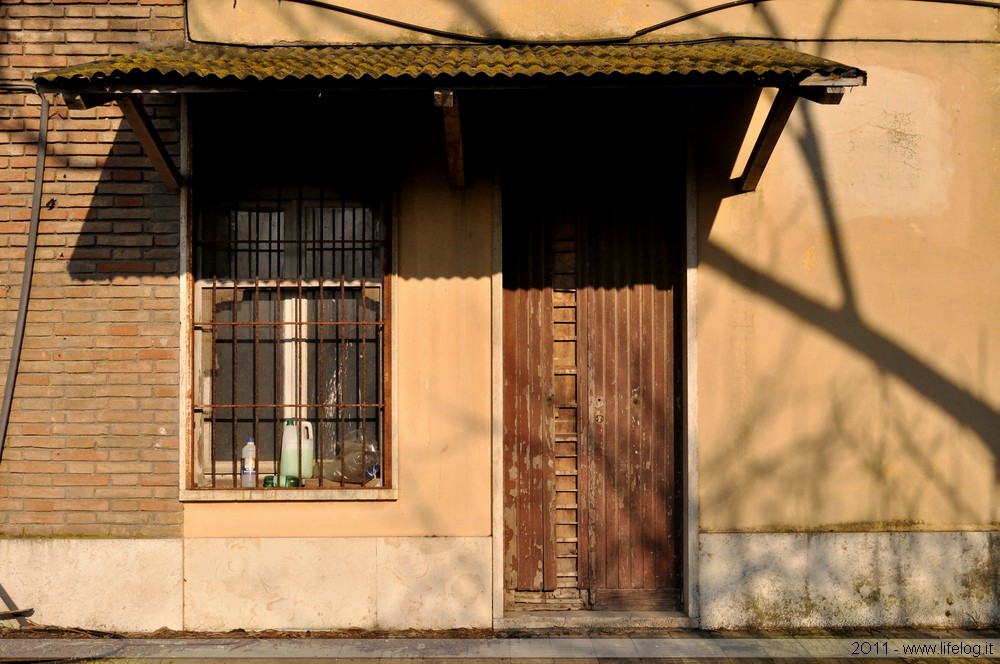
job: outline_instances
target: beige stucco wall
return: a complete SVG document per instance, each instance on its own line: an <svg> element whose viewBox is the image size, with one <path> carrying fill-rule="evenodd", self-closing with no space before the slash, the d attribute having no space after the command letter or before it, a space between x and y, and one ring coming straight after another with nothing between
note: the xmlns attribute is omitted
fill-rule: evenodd
<svg viewBox="0 0 1000 664"><path fill-rule="evenodd" d="M756 192L723 200L716 214L711 190L701 191L699 294L700 524L707 531L811 529L992 528L1000 524L1000 293L998 279L1000 145L1000 48L996 45L830 44L821 53L868 70L869 85L848 94L839 108L800 102Z"/></svg>
<svg viewBox="0 0 1000 664"><path fill-rule="evenodd" d="M183 534L187 537L251 537L488 536L491 530L491 293L493 186L491 178L476 178L464 192L454 192L448 187L442 151L427 148L428 162L417 165L401 184L395 221L397 277L393 280L395 368L393 391L395 452L398 456L398 500L376 502L186 503Z"/></svg>
<svg viewBox="0 0 1000 664"><path fill-rule="evenodd" d="M1000 281L998 224L1000 165L1000 23L994 10L900 0L775 0L712 14L649 34L651 40L727 35L795 40L791 46L867 70L868 86L851 91L838 107L800 101L755 193L733 196L727 189L745 97L694 90L697 286L690 292L695 374L687 403L696 417L686 432L696 464L687 578L697 593L689 608L706 626L995 622L995 594L979 592L995 577L992 536L967 531L1000 530ZM185 535L207 539L265 536L357 537L345 543L364 548L377 536L490 536L490 344L489 228L493 190L480 180L465 194L449 191L441 172L411 178L401 200L397 327L399 500L379 504L186 505ZM361 10L444 30L529 39L622 36L717 2L607 3L532 2L420 3L374 0ZM189 0L191 39L252 44L441 41L435 38L278 0ZM915 580L913 575L934 570L935 560L973 560ZM950 592L961 588L958 610L951 615ZM944 603L926 593L930 586L944 589ZM494 569L494 595L500 598L501 570Z"/></svg>
<svg viewBox="0 0 1000 664"><path fill-rule="evenodd" d="M998 24L995 11L944 4L844 0L810 3L776 0L703 16L651 34L652 39L725 34L803 39L796 47L863 68L869 73L869 86L852 91L838 107L800 102L756 192L720 199L715 159L730 158L712 149L727 105L706 109L698 145L699 184L698 387L699 524L706 531L811 529L980 528L1000 524L998 404L1000 400L1000 318L995 261L1000 242L996 226ZM400 500L395 504L188 506L185 531L189 536L254 531L262 514L289 535L301 531L290 511L331 534L482 534L488 531L488 231L490 193L483 186L464 193L426 191L426 200L406 199L416 224L402 223L398 310ZM716 3L547 3L485 1L473 5L366 2L363 11L446 30L534 38L622 34ZM394 28L276 0L192 0L188 6L191 38L252 43L409 41L422 39ZM913 42L821 42L825 39L900 39ZM474 481L452 483L455 473Z"/></svg>
<svg viewBox="0 0 1000 664"><path fill-rule="evenodd" d="M662 40L723 34L794 39L845 38L873 39L903 36L908 39L995 39L998 31L994 13L985 9L909 2L902 0L880 1L864 0L774 0L708 14L649 33L643 39ZM630 36L642 29L721 4L715 0L640 3L617 0L583 3L573 0L483 0L460 3L416 3L399 0L371 0L367 2L343 2L335 4L401 22L475 36L501 36L528 40ZM188 0L189 35L196 41L255 44L304 43L404 43L441 41L441 37L419 33L323 9L277 0Z"/></svg>

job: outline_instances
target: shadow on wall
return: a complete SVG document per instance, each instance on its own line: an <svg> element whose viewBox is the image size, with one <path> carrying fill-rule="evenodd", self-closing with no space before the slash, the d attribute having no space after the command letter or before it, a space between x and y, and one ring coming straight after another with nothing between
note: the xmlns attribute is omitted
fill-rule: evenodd
<svg viewBox="0 0 1000 664"><path fill-rule="evenodd" d="M920 532L923 513L942 515L930 526L988 531L997 521L996 482L1000 475L1000 411L874 325L859 310L859 291L869 285L858 282L849 251L820 134L816 130L818 108L802 101L795 112L804 126L797 147L810 173L797 181L813 183L813 197L828 245L840 302L832 304L779 277L713 238L713 225L725 194L705 195L705 191L722 192L739 145L734 137L714 137L700 156L699 263L763 304L755 310L775 309L799 325L771 344L782 349L770 361L758 356L740 378L747 401L721 430L722 436L701 448L701 509L711 520L703 537L702 589L706 598L703 617L716 626L843 625L995 625L1000 615L995 579L1000 566L995 532ZM869 369L842 374L806 393L795 376L811 365L806 337L813 332L867 361ZM718 103L704 106L701 137L726 125L727 111ZM783 419L800 408L819 414L796 432ZM785 424L782 441L767 440L762 432L777 421ZM778 254L779 238L773 238L774 251L756 250L763 261ZM834 3L827 24L832 24L843 3ZM817 513L830 517L828 523L816 523ZM781 140L785 144L797 138L788 131ZM748 337L745 352L757 349ZM944 424L935 409L948 416Z"/></svg>
<svg viewBox="0 0 1000 664"><path fill-rule="evenodd" d="M879 397L877 434L873 440L856 416L868 405L856 401L864 396L857 384L842 384L813 397L828 400L827 428L795 441L761 462L761 467L741 469L745 477L774 477L784 471L803 472L803 456L808 456L813 472L821 472L834 455L856 454L860 463L884 488L883 500L899 505L902 497L935 489L959 521L981 522L983 513L965 502L957 488L964 478L950 477L941 472L942 448L948 444L940 432L930 434L912 409L907 411L893 383L901 383L952 418L957 430L973 432L994 459L994 477L1000 477L1000 413L992 405L952 379L864 319L859 309L856 283L838 215L820 135L815 130L817 107L803 100L796 111L804 126L797 145L810 172L805 181L811 182L830 250L841 302L832 305L784 281L712 239L711 230L722 199L701 198L699 240L701 265L721 274L747 292L771 304L870 361L872 382ZM731 428L731 438L726 447L748 440L752 429L802 395L781 392L783 367L795 362L802 339L789 337L781 366L770 367L751 391L751 402L743 422ZM732 137L716 142L717 154L699 159L702 180L713 189L730 177L727 169L735 160L735 144ZM895 443L891 453L908 457L918 469L918 474L892 480L883 476L888 444ZM713 104L703 113L703 132L715 132L725 123L720 104ZM827 24L833 24L842 3L833 3ZM708 458L706 472L714 470L712 464L728 465L726 460ZM781 141L795 140L788 131ZM769 17L768 7L761 7L762 16ZM936 453L941 457L934 461L927 456ZM945 481L955 482L955 486L942 486ZM778 27L771 22L775 34L780 34Z"/></svg>
<svg viewBox="0 0 1000 664"><path fill-rule="evenodd" d="M117 284L127 287L108 293L108 298L176 299L176 278L179 272L181 227L179 195L168 192L125 120L119 121L120 113L114 103L91 110L89 117L62 107L60 119L53 124L54 133L65 140L49 143L49 180L55 180L49 209L59 209L51 216L79 222L79 232L69 255L56 254L55 259L68 258L67 272L73 281ZM154 125L177 163L179 151L179 103L172 97L147 99L147 108ZM141 282L169 285L173 292L152 292L131 290ZM151 283L147 277L163 277Z"/></svg>
<svg viewBox="0 0 1000 664"><path fill-rule="evenodd" d="M431 92L375 93L323 93L260 95L238 93L197 95L191 100L195 168L188 181L194 193L196 215L198 194L214 183L282 184L359 182L381 181L390 189L413 179L446 181L444 136L440 109L434 107ZM69 255L68 272L75 281L120 283L125 278L155 275L176 276L179 270L180 196L168 192L125 122L112 138L109 131L96 136L110 139L110 155L79 157L80 144L93 143L94 135L120 115L112 104L96 111L98 119L84 120L74 127L75 112L61 129L67 134L66 144L49 144L50 177L66 183L55 186L87 203L60 213L83 221L81 231ZM148 96L145 101L158 131L179 166L179 105L169 97ZM417 272L400 275L409 278L489 277L489 267L474 261L428 261L412 265ZM483 164L484 150L479 148L468 160L474 184L489 182L489 166ZM440 196L451 201L440 205L449 212L462 205L464 192L452 192L445 186ZM66 204L57 196L54 203L63 209ZM92 190L92 199L82 198Z"/></svg>

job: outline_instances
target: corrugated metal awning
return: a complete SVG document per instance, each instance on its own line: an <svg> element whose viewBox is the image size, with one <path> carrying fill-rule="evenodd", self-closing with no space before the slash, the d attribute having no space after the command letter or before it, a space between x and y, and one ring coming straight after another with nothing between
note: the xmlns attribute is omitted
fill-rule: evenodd
<svg viewBox="0 0 1000 664"><path fill-rule="evenodd" d="M619 78L693 85L743 85L785 87L799 85L813 77L838 81L840 85L864 84L865 73L860 69L770 43L728 41L686 44L544 45L518 46L474 45L427 45L288 47L255 48L205 45L144 51L40 73L34 79L41 89L81 94L186 90L190 91L232 88L342 86L361 84L389 87L441 82L501 86L525 79L541 77L586 85L604 84Z"/></svg>
<svg viewBox="0 0 1000 664"><path fill-rule="evenodd" d="M182 177L145 112L140 93L215 92L242 90L290 90L434 88L444 114L452 186L464 186L460 127L453 89L531 86L605 87L619 85L775 87L779 90L740 182L741 191L752 191L799 96L823 103L838 103L846 88L866 84L864 70L768 42L723 40L697 43L650 43L550 45L391 45L246 47L206 45L147 50L39 73L34 78L40 92L62 93L71 106L82 107L116 101L170 190L179 190Z"/></svg>

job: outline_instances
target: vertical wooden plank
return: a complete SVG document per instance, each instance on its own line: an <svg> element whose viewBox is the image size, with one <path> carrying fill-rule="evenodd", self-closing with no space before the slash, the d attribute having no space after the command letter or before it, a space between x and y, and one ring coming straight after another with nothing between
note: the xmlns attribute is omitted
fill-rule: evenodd
<svg viewBox="0 0 1000 664"><path fill-rule="evenodd" d="M588 333L587 377L591 387L590 406L591 412L588 424L588 438L589 508L592 513L588 535L590 542L590 564L592 588L607 586L607 569L609 554L603 533L608 527L608 475L606 468L605 433L610 425L607 419L608 407L604 391L604 353L608 350L604 343L606 318L604 314L604 289L599 286L603 266L608 257L599 250L603 239L596 224L589 223L588 261L589 267L585 283L588 305L586 310Z"/></svg>
<svg viewBox="0 0 1000 664"><path fill-rule="evenodd" d="M503 467L504 550L504 589L510 589L516 587L516 579L518 540L517 508L518 482L516 419L516 395L514 387L517 383L517 360L516 331L513 322L516 315L516 291L507 283L502 290L502 316L504 323L502 327L503 349L503 443L502 447ZM505 271L504 280L510 278Z"/></svg>
<svg viewBox="0 0 1000 664"><path fill-rule="evenodd" d="M640 235L641 229L634 223L629 225L617 247L621 261L627 266L626 279L622 287L626 297L626 309L622 314L627 317L629 327L627 339L629 362L628 392L623 395L629 417L628 448L621 461L628 479L626 508L628 512L627 547L628 576L622 585L626 588L642 588L642 555L645 544L643 533L644 520L643 505L649 494L648 487L642 485L642 460L647 408L643 404L644 393L647 389L643 382L643 345L649 331L641 328L641 294L649 277L641 258L645 244Z"/></svg>
<svg viewBox="0 0 1000 664"><path fill-rule="evenodd" d="M675 559L664 560L659 573L665 578L661 584L681 589L681 535L682 521L678 501L680 497L677 470L678 457L673 451L679 448L672 445L676 435L676 408L670 407L664 411L665 416L663 426L666 441L672 442L669 447L665 446L662 456L662 477L666 478L667 485L663 502L664 514L662 521L663 534L661 538L668 550L676 555ZM671 339L668 339L664 354L664 399L672 405L676 403L675 363L676 359ZM674 300L677 292L673 289L663 293L664 330L676 330Z"/></svg>
<svg viewBox="0 0 1000 664"><path fill-rule="evenodd" d="M673 439L663 430L662 424L665 412L673 408L673 404L664 398L664 378L661 373L663 353L669 346L672 336L656 322L656 310L663 293L661 275L666 268L666 262L661 242L661 224L654 218L648 216L644 219L643 233L647 240L642 258L647 276L644 286L643 327L648 331L644 337L645 343L644 383L646 392L646 431L643 460L643 485L647 487L643 513L643 588L660 588L657 571L658 561L664 556L662 535L663 505L665 498L659 488L662 481L658 460L669 447L666 442Z"/></svg>
<svg viewBox="0 0 1000 664"><path fill-rule="evenodd" d="M670 552L664 546L662 527L666 497L664 487L669 479L664 476L661 461L663 455L672 449L672 432L664 429L665 416L673 409L672 400L667 393L670 379L662 374L664 353L671 352L672 331L663 327L657 319L657 312L666 287L662 274L667 265L665 239L662 226L653 219L648 217L643 220L643 233L647 239L647 246L658 249L643 258L647 267L646 279L649 296L648 309L650 330L649 367L646 385L652 396L650 412L648 446L650 472L646 478L647 543L643 552L647 558L643 573L644 579L643 588L662 588L657 570ZM647 542L657 542L657 547L650 547Z"/></svg>
<svg viewBox="0 0 1000 664"><path fill-rule="evenodd" d="M655 333L648 325L649 293L652 289L649 256L650 242L654 239L648 236L644 218L639 218L639 223L634 224L630 236L632 251L631 263L634 267L632 278L632 307L631 318L633 322L632 339L633 365L635 369L630 406L633 410L634 440L630 465L634 474L632 488L634 500L633 567L629 588L646 588L649 580L646 572L650 557L656 555L649 536L650 520L650 505L656 499L655 492L650 490L649 458L653 436L652 423L653 406L649 364L652 338Z"/></svg>
<svg viewBox="0 0 1000 664"><path fill-rule="evenodd" d="M663 559L658 568L659 586L676 588L679 600L682 579L681 536L682 521L679 505L679 491L677 469L678 458L674 451L680 448L676 443L676 401L675 364L676 322L674 318L676 290L669 264L666 260L665 272L661 277L664 284L671 287L662 289L662 306L664 338L662 343L663 369L661 373L664 382L662 390L664 403L668 405L663 411L663 421L662 425L664 448L660 457L662 468L659 476L664 478L663 515L660 521L662 533L659 539L664 543L664 550L670 553L670 557Z"/></svg>
<svg viewBox="0 0 1000 664"><path fill-rule="evenodd" d="M604 340L608 354L605 360L606 371L602 388L607 404L607 421L610 425L605 428L603 446L606 451L605 469L608 489L606 508L607 527L604 533L608 555L607 568L607 587L621 588L622 555L621 546L623 539L620 503L624 498L619 462L623 440L627 433L623 426L623 407L620 388L627 377L622 374L627 368L627 359L624 355L625 348L621 336L624 322L618 317L620 292L618 287L622 266L618 264L617 256L613 242L615 237L608 233L605 226L602 233L603 243L602 250L606 256L602 278L605 309L603 313L605 335ZM604 218L604 224L615 224L617 220Z"/></svg>
<svg viewBox="0 0 1000 664"><path fill-rule="evenodd" d="M603 335L603 345L607 354L603 359L604 369L602 376L601 391L605 399L606 425L603 429L602 448L605 454L603 469L605 473L605 516L606 526L604 530L606 583L608 587L620 587L620 571L621 567L619 503L622 493L621 480L617 463L622 436L621 421L622 406L617 388L621 381L620 368L627 366L621 354L623 349L619 341L619 320L616 314L618 301L616 260L612 240L605 224L612 223L610 219L602 219L602 249L603 255L601 281L602 309L600 313Z"/></svg>
<svg viewBox="0 0 1000 664"><path fill-rule="evenodd" d="M522 586L522 578L530 576L530 527L528 507L530 503L528 468L526 458L530 455L527 446L528 434L524 416L526 403L523 386L526 381L528 357L525 335L528 329L525 293L522 285L526 278L524 263L520 248L515 249L509 238L518 233L518 227L512 226L509 233L505 233L504 280L504 414L504 450L506 474L505 481L505 504L508 514L506 522L508 588L516 589Z"/></svg>
<svg viewBox="0 0 1000 664"><path fill-rule="evenodd" d="M540 339L536 347L539 383L536 398L533 405L538 411L539 426L537 434L539 460L540 536L542 547L542 589L547 591L556 589L558 572L556 534L555 448L554 425L554 350L551 227L550 217L546 215L546 220L537 219L535 225L540 231L538 238L538 289L540 296L538 304L537 327Z"/></svg>
<svg viewBox="0 0 1000 664"><path fill-rule="evenodd" d="M539 425L539 413L536 404L539 377L537 324L538 290L536 262L538 258L538 242L532 224L522 229L527 252L521 265L522 277L518 285L522 299L519 327L523 342L521 349L524 359L521 393L520 415L524 420L524 449L521 461L524 480L521 512L523 516L521 531L523 546L522 564L520 572L519 588L537 590L542 588L543 560L543 543L541 539L542 520L541 479L535 464L540 454L537 432Z"/></svg>
<svg viewBox="0 0 1000 664"><path fill-rule="evenodd" d="M505 244L504 311L504 440L506 472L505 483L505 505L508 509L505 531L508 590L538 591L555 589L557 577L555 499L555 471L552 398L553 362L552 296L544 227L537 213L531 214L525 207L515 206L511 209L510 230L504 234L512 240Z"/></svg>

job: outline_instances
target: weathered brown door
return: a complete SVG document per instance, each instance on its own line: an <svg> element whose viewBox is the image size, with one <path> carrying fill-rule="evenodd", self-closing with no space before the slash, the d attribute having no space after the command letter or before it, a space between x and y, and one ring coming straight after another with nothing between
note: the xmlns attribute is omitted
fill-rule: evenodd
<svg viewBox="0 0 1000 664"><path fill-rule="evenodd" d="M662 210L651 204L574 197L546 202L515 190L504 195L504 420L506 603L511 608L673 609L678 607L681 563L675 427L673 277L676 273L670 228Z"/></svg>
<svg viewBox="0 0 1000 664"><path fill-rule="evenodd" d="M508 589L527 592L553 591L556 587L555 573L553 412L551 405L552 340L551 335L551 292L545 272L546 258L542 233L533 233L527 236L516 259L509 253L505 256L503 304L504 308L504 401L506 512L513 517L508 523Z"/></svg>
<svg viewBox="0 0 1000 664"><path fill-rule="evenodd" d="M588 227L581 266L580 304L585 337L583 346L586 363L586 409L581 408L587 455L591 603L597 609L675 609L680 599L679 518L675 434L674 312L671 249L667 221L644 209L626 205L610 209Z"/></svg>

